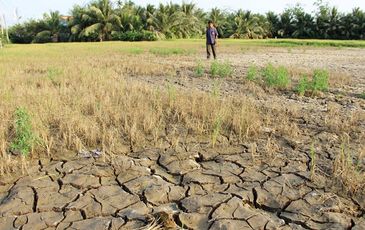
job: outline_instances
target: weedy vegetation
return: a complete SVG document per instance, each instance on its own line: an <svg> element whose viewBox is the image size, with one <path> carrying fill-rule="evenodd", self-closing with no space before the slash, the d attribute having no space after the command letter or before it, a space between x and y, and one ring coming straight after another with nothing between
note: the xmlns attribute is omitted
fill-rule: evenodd
<svg viewBox="0 0 365 230"><path fill-rule="evenodd" d="M257 80L259 72L257 67L253 65L249 66L247 73L247 79L251 81L253 81Z"/></svg>
<svg viewBox="0 0 365 230"><path fill-rule="evenodd" d="M195 76L199 77L203 77L205 73L205 68L202 62L200 60L195 68L195 71L194 69Z"/></svg>
<svg viewBox="0 0 365 230"><path fill-rule="evenodd" d="M355 155L349 147L350 145L349 141L350 141L349 135L344 135L342 138L342 142L339 153L334 162L333 173L337 180L341 182L344 188L351 193L355 193L364 189L365 187L365 169L362 161L365 154L364 149L360 150L359 154Z"/></svg>
<svg viewBox="0 0 365 230"><path fill-rule="evenodd" d="M22 107L20 107L15 110L14 115L14 137L10 145L10 149L13 153L17 154L21 154L25 156L27 156L32 150L36 142L36 135L34 134L31 122L31 117L26 109Z"/></svg>
<svg viewBox="0 0 365 230"><path fill-rule="evenodd" d="M212 77L218 77L223 78L232 76L233 72L233 69L231 65L228 61L223 62L217 61L213 61L211 65L210 72Z"/></svg>
<svg viewBox="0 0 365 230"><path fill-rule="evenodd" d="M289 74L287 69L283 66L275 67L271 64L268 64L267 66L262 69L262 76L264 81L269 87L273 87L279 89L285 89L289 86L290 82Z"/></svg>

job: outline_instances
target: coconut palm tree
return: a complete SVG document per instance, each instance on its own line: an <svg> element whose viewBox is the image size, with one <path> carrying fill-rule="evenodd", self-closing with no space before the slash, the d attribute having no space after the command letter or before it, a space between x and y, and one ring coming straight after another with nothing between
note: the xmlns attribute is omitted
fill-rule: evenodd
<svg viewBox="0 0 365 230"><path fill-rule="evenodd" d="M135 5L132 1L129 1L119 5L119 7L116 11L119 17L120 17L121 27L123 31L139 31L143 29L143 24L141 16L143 13L144 8Z"/></svg>
<svg viewBox="0 0 365 230"><path fill-rule="evenodd" d="M182 3L181 8L180 6L180 11L176 12L176 17L178 14L179 18L176 21L176 23L173 28L174 33L176 37L183 38L189 38L197 35L201 35L204 29L205 24L204 22L204 18L205 14L204 13L201 9L197 8L196 4L192 3Z"/></svg>
<svg viewBox="0 0 365 230"><path fill-rule="evenodd" d="M217 28L218 32L221 37L228 37L231 35L231 31L232 23L228 22L227 17L227 13L218 8L213 8L208 14L207 16L209 20L212 20Z"/></svg>
<svg viewBox="0 0 365 230"><path fill-rule="evenodd" d="M63 23L62 24L61 16L59 12L60 11L52 11L49 13L45 13L43 17L42 26L43 24L44 29L38 33L37 34L36 36L43 37L48 35L53 42L58 42L59 40L60 33L65 31L64 30L68 27Z"/></svg>
<svg viewBox="0 0 365 230"><path fill-rule="evenodd" d="M253 14L249 11L244 11L240 10L236 12L235 21L236 30L232 37L237 38L251 38L249 39L258 38L263 38L267 37L270 31L269 30L270 26L269 23L264 16L257 14Z"/></svg>
<svg viewBox="0 0 365 230"><path fill-rule="evenodd" d="M174 30L175 27L179 25L179 19L181 15L180 11L179 6L170 3L166 5L160 3L157 9L151 17L151 28L153 32L155 32L157 37L160 38L170 38L175 37Z"/></svg>
<svg viewBox="0 0 365 230"><path fill-rule="evenodd" d="M271 11L270 11L266 14L266 18L269 23L269 28L270 34L269 32L269 37L278 37L278 32L280 28L280 21L279 16L275 13Z"/></svg>
<svg viewBox="0 0 365 230"><path fill-rule="evenodd" d="M77 14L75 15L71 25L72 25L71 30L73 34L79 34L79 39L84 37L89 38L94 38L96 37L99 41L110 40L112 32L120 30L121 26L120 18L115 12L113 8L112 4L110 0L98 0L93 2L85 9L80 7L76 7L73 12Z"/></svg>
<svg viewBox="0 0 365 230"><path fill-rule="evenodd" d="M293 9L294 20L293 18L293 24L294 32L292 33L292 37L297 38L313 38L314 36L314 31L315 27L314 20L313 16L305 12L303 8L300 6L298 6Z"/></svg>

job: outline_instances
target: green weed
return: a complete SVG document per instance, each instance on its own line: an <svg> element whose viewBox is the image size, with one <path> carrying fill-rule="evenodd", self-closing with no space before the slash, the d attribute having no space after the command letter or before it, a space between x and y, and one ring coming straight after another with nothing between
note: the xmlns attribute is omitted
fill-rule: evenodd
<svg viewBox="0 0 365 230"><path fill-rule="evenodd" d="M199 62L197 66L195 67L195 71L194 71L196 76L199 77L200 77L204 76L205 70L203 65L202 62Z"/></svg>
<svg viewBox="0 0 365 230"><path fill-rule="evenodd" d="M311 88L313 92L314 93L320 91L327 91L329 87L329 75L328 71L320 69L318 69L314 71L313 78L311 84Z"/></svg>
<svg viewBox="0 0 365 230"><path fill-rule="evenodd" d="M266 84L271 87L278 88L282 89L287 88L290 83L289 75L287 70L286 68L282 66L278 67L274 67L271 63L264 68L262 72L263 78Z"/></svg>
<svg viewBox="0 0 365 230"><path fill-rule="evenodd" d="M14 114L15 118L15 122L14 126L15 132L15 137L10 146L11 150L14 152L18 152L25 156L29 154L32 149L34 145L36 140L35 135L32 130L31 119L30 115L29 114L25 108L20 107L18 108L17 108Z"/></svg>
<svg viewBox="0 0 365 230"><path fill-rule="evenodd" d="M233 74L233 70L231 65L228 61L224 62L215 61L213 62L212 62L210 71L213 78L214 77L219 77L223 78L231 76Z"/></svg>
<svg viewBox="0 0 365 230"><path fill-rule="evenodd" d="M303 75L299 81L298 86L297 84L296 90L300 96L304 96L307 91L310 90L310 83L307 76L305 75Z"/></svg>
<svg viewBox="0 0 365 230"><path fill-rule="evenodd" d="M252 65L248 68L247 77L247 79L251 81L255 81L257 79L258 75L258 70L256 66Z"/></svg>

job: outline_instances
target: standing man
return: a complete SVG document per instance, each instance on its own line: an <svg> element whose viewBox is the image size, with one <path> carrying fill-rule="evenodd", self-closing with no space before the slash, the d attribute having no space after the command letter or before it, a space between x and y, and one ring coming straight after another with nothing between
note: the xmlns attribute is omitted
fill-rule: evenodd
<svg viewBox="0 0 365 230"><path fill-rule="evenodd" d="M216 58L216 46L218 37L218 33L216 28L215 28L213 23L210 19L208 22L208 27L206 33L206 43L207 55L207 59L210 59L211 54L210 49L211 49L215 60Z"/></svg>

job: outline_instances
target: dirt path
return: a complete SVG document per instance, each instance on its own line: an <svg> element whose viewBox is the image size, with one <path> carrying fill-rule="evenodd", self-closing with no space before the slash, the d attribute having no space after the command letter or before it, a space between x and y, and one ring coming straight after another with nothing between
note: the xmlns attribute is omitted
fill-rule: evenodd
<svg viewBox="0 0 365 230"><path fill-rule="evenodd" d="M225 96L244 95L250 98L262 109L274 116L284 113L285 117L278 117L276 129L262 126L263 134L259 139L238 145L212 148L206 143L186 142L184 146L161 149L149 149L120 156L103 156L99 158L87 158L76 156L47 160L39 160L36 165L28 169L28 174L17 178L4 178L0 180L0 229L137 229L147 225L157 218L166 229L174 229L177 225L186 229L342 229L365 229L365 197L363 191L350 195L330 175L332 163L341 148L338 128L351 130L351 148L359 147L364 139L365 121L360 118L350 124L356 128L344 126L356 114L364 112L365 102L356 96L365 91L365 49L292 49L273 48L246 51L242 54L222 53L221 57L230 60L235 67L235 77L219 81L219 93ZM298 66L304 69L325 68L334 73L343 74L352 79L347 85L331 88L330 92L318 98L301 98L290 92L272 92L248 83L243 79L248 66L253 63L261 66L268 62L289 66ZM196 57L189 57L176 64L176 59L167 57L164 64L173 66L177 71L174 77L143 76L126 78L130 81L137 81L156 86L163 87L168 81L180 89L211 92L217 83L208 77L196 78L192 72ZM319 172L313 180L311 172L311 143L316 143L317 165ZM327 122L330 117L335 123ZM283 118L290 123L284 123Z"/></svg>

